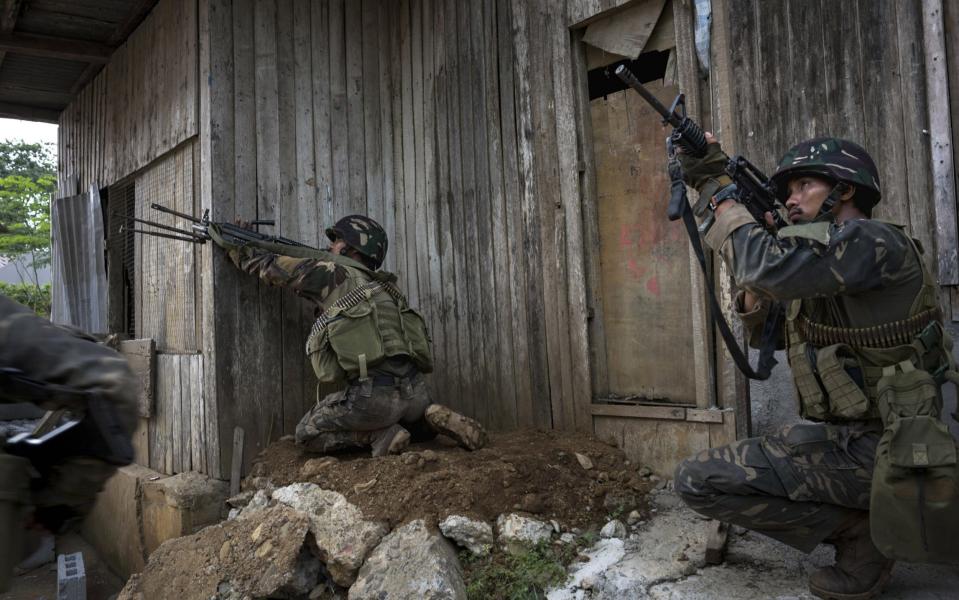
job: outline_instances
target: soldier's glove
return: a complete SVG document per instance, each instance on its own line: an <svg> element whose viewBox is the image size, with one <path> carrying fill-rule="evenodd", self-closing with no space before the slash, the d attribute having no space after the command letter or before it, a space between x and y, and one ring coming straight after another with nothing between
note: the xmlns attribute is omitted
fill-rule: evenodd
<svg viewBox="0 0 959 600"><path fill-rule="evenodd" d="M711 198L723 188L731 184L732 180L726 173L725 169L729 159L717 141L707 145L706 154L700 159L684 153L678 153L678 158L683 168L684 181L699 192L699 198L694 207L694 213L701 218Z"/></svg>

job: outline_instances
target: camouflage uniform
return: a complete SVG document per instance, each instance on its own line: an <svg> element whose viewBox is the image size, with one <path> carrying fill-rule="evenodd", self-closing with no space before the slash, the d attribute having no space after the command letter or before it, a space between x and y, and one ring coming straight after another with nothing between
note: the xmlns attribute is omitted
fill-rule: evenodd
<svg viewBox="0 0 959 600"><path fill-rule="evenodd" d="M793 352L799 346L794 324L801 317L851 328L864 328L910 317L924 291L924 268L917 250L900 227L871 219L853 219L840 224L822 219L810 224L787 227L772 235L757 223L743 206L736 204L720 214L705 237L706 244L722 255L738 286L761 298L752 312L744 313L741 293L736 304L753 345L757 344L771 299L788 303L787 326L782 342L789 342L794 378L802 358ZM883 426L874 408L855 413L854 418L838 418L837 408L819 381L825 411L818 411L814 403L803 401L803 417L824 422L799 424L784 428L776 435L742 440L724 447L709 449L679 464L675 476L675 488L691 508L704 515L755 530L804 551L811 551L846 521L868 510L875 452ZM788 165L791 154L782 159ZM718 173L710 182L722 179Z"/></svg>
<svg viewBox="0 0 959 600"><path fill-rule="evenodd" d="M128 434L132 435L136 422L136 384L125 360L115 352L78 332L70 331L39 317L27 308L0 294L0 368L16 370L21 376L43 384L52 384L93 393L113 407L115 415ZM38 466L41 477L28 486L28 474L32 469L26 460L0 451L0 504L19 505L18 511L25 511L27 506L35 507L34 519L54 531L76 521L91 509L99 492L117 467L99 459L83 455L65 456L57 464ZM0 402L32 402L47 410L67 409L73 411L83 411L85 407L77 403L76 395L62 395L54 391L31 394L0 388ZM2 554L16 555L14 536L16 527L2 543L7 546Z"/></svg>
<svg viewBox="0 0 959 600"><path fill-rule="evenodd" d="M413 312L393 285L395 275L371 269L378 267L386 253L386 237L379 225L367 217L355 215L340 220L327 234L331 240L342 238L353 248L359 248L370 264L364 265L344 256L317 250L313 258L297 258L266 251L251 245L232 247L224 244L232 261L242 271L255 275L270 285L287 287L312 304L318 318L356 290L377 280L391 287L396 297L380 289L368 300L379 307L377 322L382 337L393 337L382 359L372 362L366 373L329 351L329 339L324 342L328 357L322 365L311 355L318 378L327 383L346 383L346 387L323 398L300 420L295 433L296 441L312 452L324 453L347 448L373 446L374 456L384 453L394 436L406 429L415 441L433 438L437 430L424 422L424 414L431 403L429 390L422 374L425 368L407 353L407 330L395 322L397 312ZM423 352L431 370L431 355L427 347ZM308 347L308 353L318 329L314 328ZM424 324L421 337L428 347ZM355 342L363 353L364 341Z"/></svg>

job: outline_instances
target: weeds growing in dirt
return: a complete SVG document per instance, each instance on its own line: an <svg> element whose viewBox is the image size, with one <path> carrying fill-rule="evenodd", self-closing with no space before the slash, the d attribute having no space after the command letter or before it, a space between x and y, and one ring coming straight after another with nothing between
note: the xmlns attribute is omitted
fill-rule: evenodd
<svg viewBox="0 0 959 600"><path fill-rule="evenodd" d="M563 583L566 577L566 566L577 556L579 544L570 544L558 546L545 541L533 546L526 546L514 553L496 551L487 557L477 557L468 552L461 553L460 559L465 571L468 600L537 600L545 597L545 590Z"/></svg>

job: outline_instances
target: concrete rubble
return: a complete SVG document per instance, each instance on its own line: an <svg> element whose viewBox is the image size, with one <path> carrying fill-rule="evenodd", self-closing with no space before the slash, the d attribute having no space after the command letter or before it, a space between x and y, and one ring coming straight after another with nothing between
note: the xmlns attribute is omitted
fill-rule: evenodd
<svg viewBox="0 0 959 600"><path fill-rule="evenodd" d="M502 546L506 548L520 544L530 544L534 545L542 541L550 541L553 531L553 526L548 523L513 513L498 516L496 527L499 532L499 540Z"/></svg>
<svg viewBox="0 0 959 600"><path fill-rule="evenodd" d="M706 567L703 556L710 523L688 509L672 491L663 489L650 495L651 505L656 511L651 519L635 523L630 539L602 539L584 552L588 560L571 564L566 584L547 593L548 600L611 600L625 598L640 600L713 600L719 597L735 600L815 600L806 587L806 579L810 571L831 563L833 554L830 548L822 546L808 556L763 536L735 527L730 535L725 564ZM891 582L882 596L884 600L944 600L955 597L955 590L959 588L959 571L950 566L896 564Z"/></svg>
<svg viewBox="0 0 959 600"><path fill-rule="evenodd" d="M439 523L439 528L443 535L452 540L458 545L466 548L475 555L480 556L489 554L494 540L492 527L487 523L459 515L451 515Z"/></svg>
<svg viewBox="0 0 959 600"><path fill-rule="evenodd" d="M385 524L365 520L361 511L349 502L339 493L321 489L317 485L309 483L298 483L275 490L272 495L273 499L307 515L311 523L310 531L314 537L317 554L328 570L333 581L344 587L351 585L367 556L389 530Z"/></svg>
<svg viewBox="0 0 959 600"><path fill-rule="evenodd" d="M373 551L360 570L357 580L349 590L348 600L379 600L388 598L434 600L457 600L467 597L461 568L452 544L439 534L429 530L423 520L415 520L393 531Z"/></svg>
<svg viewBox="0 0 959 600"><path fill-rule="evenodd" d="M480 556L489 553L495 541L491 524L455 514L435 524L416 519L389 533L385 524L365 519L362 512L341 495L306 482L274 489L270 485L229 499L234 518L195 534L166 542L151 557L146 569L128 582L119 600L144 600L156 597L175 597L179 600L251 600L271 598L460 600L466 598L465 581L453 542ZM566 583L547 592L548 600L610 600L622 598L664 600L709 600L719 597L741 600L813 600L805 585L809 571L832 561L832 550L823 546L809 557L767 538L735 527L731 528L726 564L708 567L703 560L711 522L690 512L672 490L671 482L661 481L663 488L649 493L648 516L633 510L625 520L613 519L604 526L596 543L580 551L580 557L569 566ZM946 600L959 588L959 573L951 568L926 565L897 565L892 583L883 598L895 600ZM575 529L563 533L558 525L511 512L496 519L497 542L510 552L544 541L575 544L583 532Z"/></svg>

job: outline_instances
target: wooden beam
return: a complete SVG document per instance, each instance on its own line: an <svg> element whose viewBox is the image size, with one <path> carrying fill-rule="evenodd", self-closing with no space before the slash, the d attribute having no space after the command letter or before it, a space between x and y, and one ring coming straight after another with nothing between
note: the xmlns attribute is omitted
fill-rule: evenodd
<svg viewBox="0 0 959 600"><path fill-rule="evenodd" d="M108 42L111 45L118 45L126 40L129 36L139 25L156 4L158 0L137 0L139 1L130 3L134 5L130 10L126 19L118 25L113 34Z"/></svg>
<svg viewBox="0 0 959 600"><path fill-rule="evenodd" d="M646 405L608 404L591 404L590 413L594 416L621 417L651 419L682 420L686 418L686 407L678 406Z"/></svg>
<svg viewBox="0 0 959 600"><path fill-rule="evenodd" d="M0 102L0 117L42 122L57 124L59 119L60 111L53 109L40 108L12 103Z"/></svg>
<svg viewBox="0 0 959 600"><path fill-rule="evenodd" d="M89 63L82 73L71 87L70 92L70 96L76 96L104 67L103 63Z"/></svg>
<svg viewBox="0 0 959 600"><path fill-rule="evenodd" d="M37 89L36 87L4 82L2 91L0 95L4 101L12 101L16 102L22 98L26 99L32 104L40 104L51 106L62 105L64 107L72 101L73 95L66 92L47 89Z"/></svg>
<svg viewBox="0 0 959 600"><path fill-rule="evenodd" d="M19 15L22 0L3 0L2 11L0 14L0 33L9 33L14 29L15 23ZM2 65L6 52L0 49L0 65Z"/></svg>
<svg viewBox="0 0 959 600"><path fill-rule="evenodd" d="M22 0L4 0L2 12L0 12L0 32L7 33L13 30L16 21L19 15Z"/></svg>
<svg viewBox="0 0 959 600"><path fill-rule="evenodd" d="M26 34L0 33L0 51L86 62L100 63L105 64L114 50L113 46L79 40L48 37Z"/></svg>

